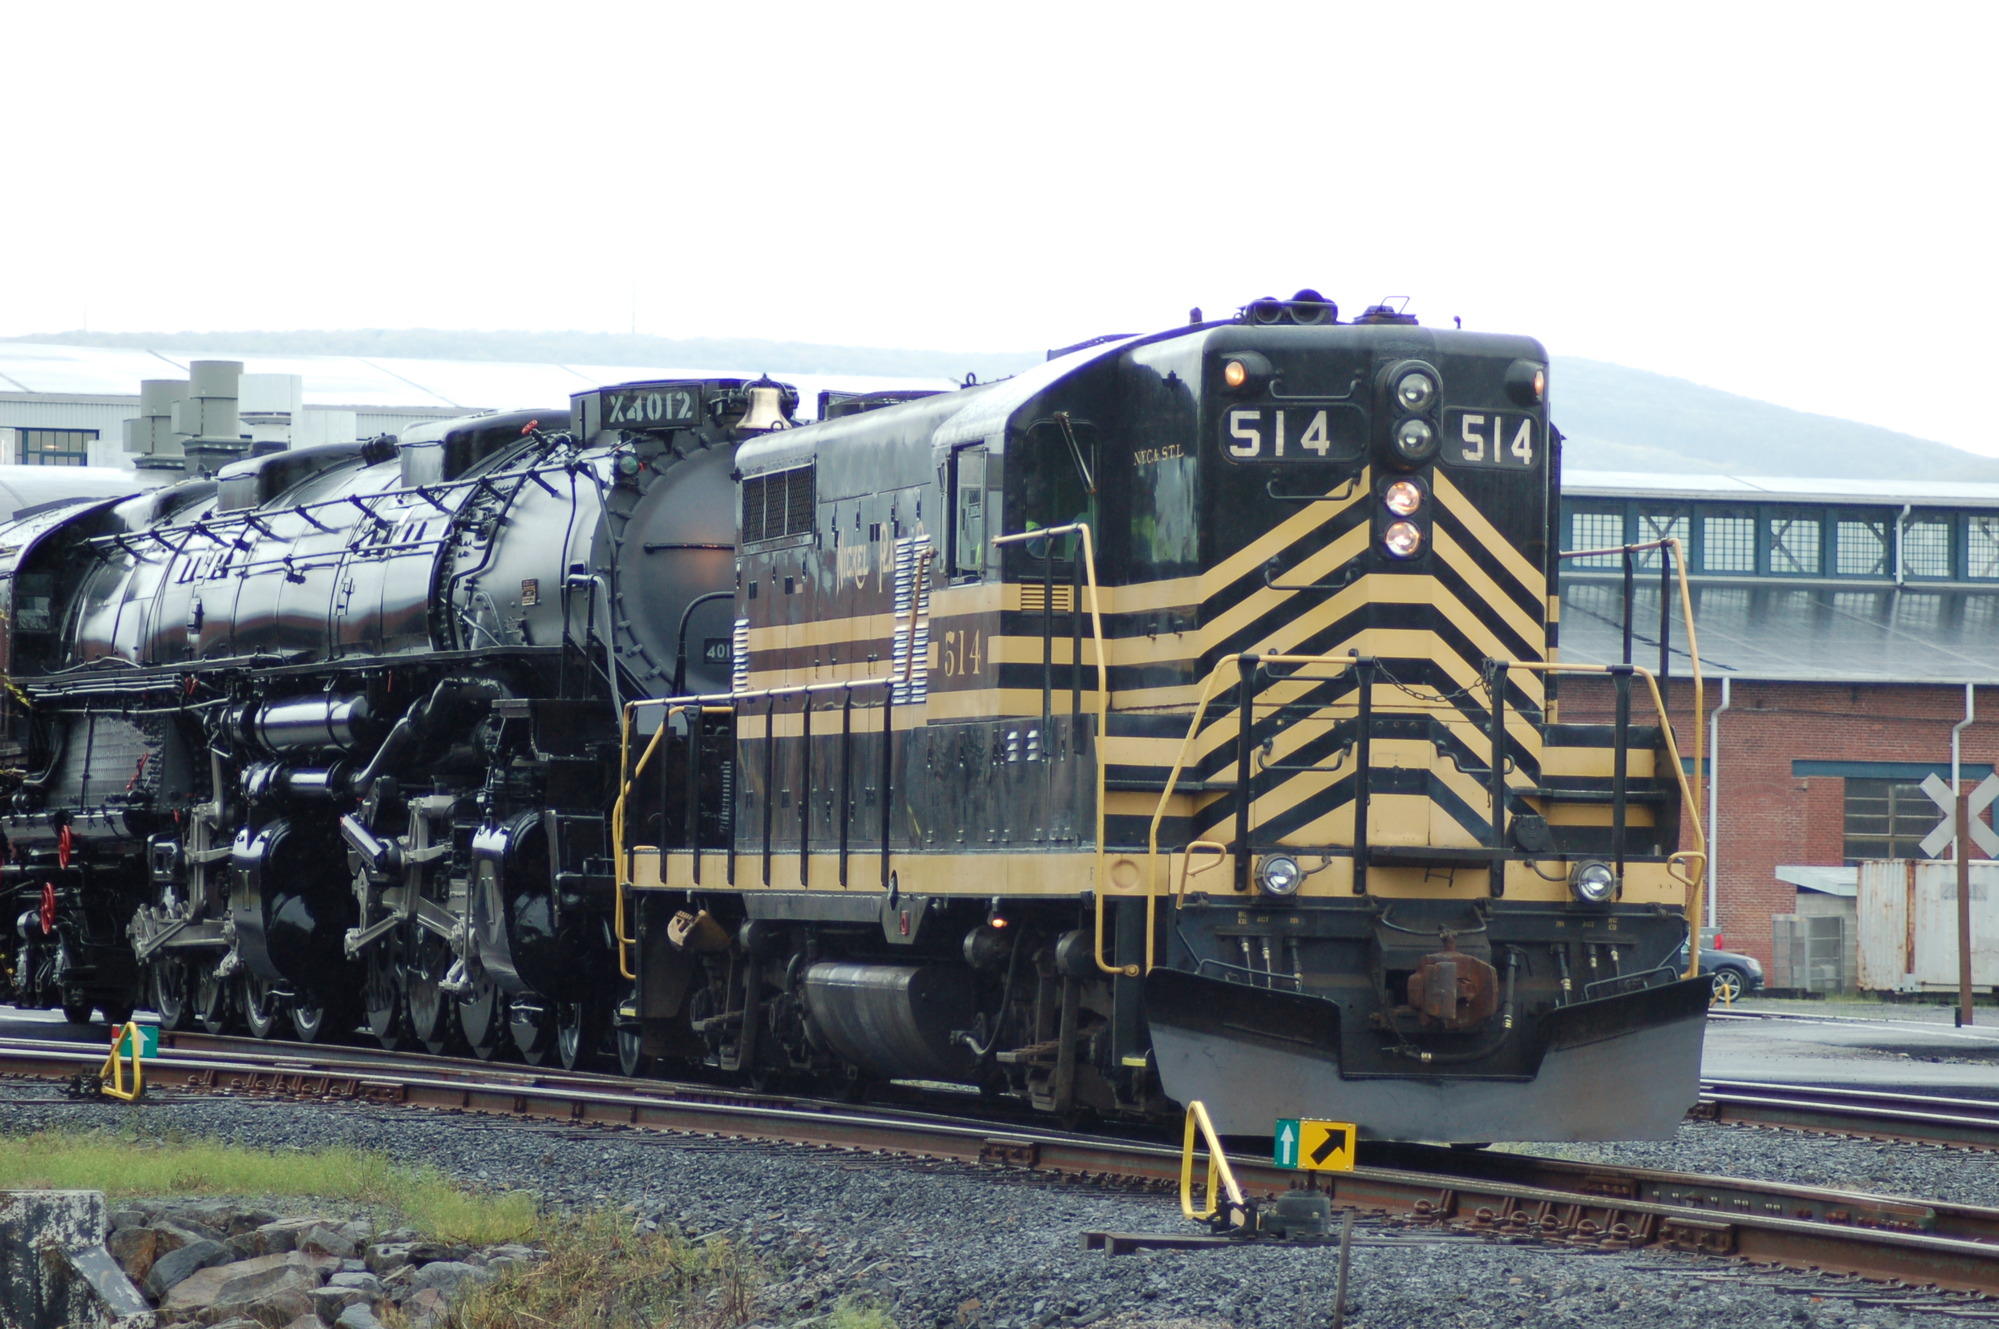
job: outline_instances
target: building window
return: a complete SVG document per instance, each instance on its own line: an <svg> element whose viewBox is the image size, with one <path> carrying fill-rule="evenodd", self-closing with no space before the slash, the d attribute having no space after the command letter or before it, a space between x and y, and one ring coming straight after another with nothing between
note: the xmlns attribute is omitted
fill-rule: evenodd
<svg viewBox="0 0 1999 1329"><path fill-rule="evenodd" d="M1690 520L1686 514L1640 512L1638 519L1638 543L1678 538L1681 544L1681 557L1685 556L1689 547ZM1660 565L1662 550L1646 550L1639 557L1639 566L1656 570Z"/></svg>
<svg viewBox="0 0 1999 1329"><path fill-rule="evenodd" d="M1821 525L1816 517L1773 517L1770 522L1770 572L1781 575L1817 575L1820 570Z"/></svg>
<svg viewBox="0 0 1999 1329"><path fill-rule="evenodd" d="M1903 568L1906 576L1943 578L1951 576L1950 523L1946 518L1930 517L1911 520L1902 527Z"/></svg>
<svg viewBox="0 0 1999 1329"><path fill-rule="evenodd" d="M1836 522L1836 540L1835 570L1838 575L1883 578L1889 576L1889 556L1890 546L1885 519L1843 519Z"/></svg>
<svg viewBox="0 0 1999 1329"><path fill-rule="evenodd" d="M1571 514L1571 550L1620 548L1625 544L1623 512L1592 512L1578 511ZM1604 567L1621 566L1622 558L1614 553L1568 560L1574 566Z"/></svg>
<svg viewBox="0 0 1999 1329"><path fill-rule="evenodd" d="M1850 864L1866 859L1923 858L1919 843L1938 824L1941 814L1936 804L1922 790L1918 783L1876 779L1846 778L1845 783L1845 860Z"/></svg>
<svg viewBox="0 0 1999 1329"><path fill-rule="evenodd" d="M1753 517L1735 516L1705 516L1702 523L1703 550L1701 566L1705 572L1755 573L1756 569L1756 522Z"/></svg>
<svg viewBox="0 0 1999 1329"><path fill-rule="evenodd" d="M94 430L36 429L19 429L20 449L20 463L27 464L89 466L89 446L100 435Z"/></svg>
<svg viewBox="0 0 1999 1329"><path fill-rule="evenodd" d="M1999 579L1999 516L1972 515L1967 518L1966 533L1968 577L1975 579Z"/></svg>

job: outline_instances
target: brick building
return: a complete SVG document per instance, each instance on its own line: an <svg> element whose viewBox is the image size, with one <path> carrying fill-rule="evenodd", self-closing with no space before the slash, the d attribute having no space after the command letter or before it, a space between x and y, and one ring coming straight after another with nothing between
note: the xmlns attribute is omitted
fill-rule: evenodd
<svg viewBox="0 0 1999 1329"><path fill-rule="evenodd" d="M1567 472L1560 536L1566 552L1676 536L1683 542L1706 687L1704 710L1716 733L1711 901L1725 943L1773 965L1773 919L1824 911L1825 900L1800 899L1801 884L1851 899L1849 866L1873 858L1922 858L1918 843L1939 821L1939 808L1918 786L1932 773L1951 779L1951 733L1973 704L1977 718L1961 732L1961 777L1974 786L1999 758L1999 686L1999 642L1999 486ZM1623 658L1626 591L1621 557L1567 560L1562 583L1562 659L1603 664ZM1655 554L1636 559L1629 597L1632 659L1655 669L1659 663L1662 568ZM1683 744L1691 745L1694 716L1686 633L1676 612L1668 641L1670 709ZM1595 679L1563 681L1562 706L1569 719L1608 718L1609 690Z"/></svg>

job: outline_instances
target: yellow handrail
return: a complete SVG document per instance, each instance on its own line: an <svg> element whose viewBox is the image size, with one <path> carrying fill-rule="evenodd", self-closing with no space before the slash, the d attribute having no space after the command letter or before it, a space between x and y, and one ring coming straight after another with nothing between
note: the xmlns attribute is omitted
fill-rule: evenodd
<svg viewBox="0 0 1999 1329"><path fill-rule="evenodd" d="M1098 581L1094 564L1093 534L1086 523L1073 523L1061 526L1035 529L996 537L993 542L996 547L1040 539L1050 540L1072 534L1079 534L1088 589L1098 679L1097 702L1099 753L1096 761L1094 882L1095 912L1093 959L1102 973L1135 977L1152 967L1153 937L1153 906L1148 892L1146 955L1144 970L1136 965L1117 966L1107 962L1103 955L1105 875L1106 764L1101 750L1109 704L1107 660L1102 627Z"/></svg>
<svg viewBox="0 0 1999 1329"><path fill-rule="evenodd" d="M1221 1209L1216 1187L1219 1180L1230 1204L1229 1224L1240 1227L1245 1220L1247 1204L1202 1101L1197 1100L1187 1103L1180 1177L1180 1202L1183 1213L1189 1220L1202 1221L1212 1219ZM1208 1163L1203 1208L1195 1208L1193 1193L1194 1158L1197 1136L1207 1147Z"/></svg>
<svg viewBox="0 0 1999 1329"><path fill-rule="evenodd" d="M100 1071L101 1089L105 1095L127 1102L134 1102L143 1093L142 1042L138 1023L129 1021L114 1033L109 1056ZM129 1045L132 1080L129 1091L125 1088L124 1063L120 1058L120 1048Z"/></svg>
<svg viewBox="0 0 1999 1329"><path fill-rule="evenodd" d="M625 868L615 885L614 900L614 935L617 941L620 972L624 978L635 981L637 976L627 957L627 947L636 945L638 938L625 935L625 894L635 873L635 853L626 848L624 830L626 806L632 788L660 745L667 731L672 709L661 717L661 721L635 767L628 767L633 714L638 702L627 705L621 728L620 767L626 773L612 812L612 836L618 860Z"/></svg>

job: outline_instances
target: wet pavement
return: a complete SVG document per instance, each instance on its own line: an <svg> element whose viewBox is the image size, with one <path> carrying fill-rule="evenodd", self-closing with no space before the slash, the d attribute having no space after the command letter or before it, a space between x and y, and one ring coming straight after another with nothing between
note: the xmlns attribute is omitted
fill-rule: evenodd
<svg viewBox="0 0 1999 1329"><path fill-rule="evenodd" d="M1954 1006L1846 1001L1807 1002L1753 998L1710 1014L1702 1068L1705 1078L1883 1089L1999 1100L1999 1008L1975 1007L1973 1026L1956 1028Z"/></svg>

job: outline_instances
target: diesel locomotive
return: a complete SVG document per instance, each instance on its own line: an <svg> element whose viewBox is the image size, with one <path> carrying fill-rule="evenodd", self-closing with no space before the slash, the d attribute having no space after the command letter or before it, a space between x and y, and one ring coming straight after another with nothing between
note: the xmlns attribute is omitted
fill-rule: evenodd
<svg viewBox="0 0 1999 1329"><path fill-rule="evenodd" d="M323 1038L362 1028L384 1043L578 1065L613 1052L626 1073L694 1062L749 1079L866 1088L887 1080L973 1087L1056 1114L1157 1115L1202 1098L1224 1133L1268 1133L1277 1117L1352 1119L1372 1137L1464 1141L1663 1137L1695 1099L1707 987L1675 965L1699 906L1699 806L1650 673L1610 665L1611 723L1564 722L1557 645L1559 435L1548 422L1546 352L1529 338L1429 328L1382 306L1342 323L1332 302L1305 292L1153 335L1099 338L1011 378L941 393L824 394L809 424L785 384L724 378L617 385L577 395L567 410L474 417L383 440L250 457L154 494L23 511L0 533L7 858L14 1000L116 1019L143 1001L166 1022Z"/></svg>

